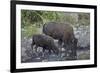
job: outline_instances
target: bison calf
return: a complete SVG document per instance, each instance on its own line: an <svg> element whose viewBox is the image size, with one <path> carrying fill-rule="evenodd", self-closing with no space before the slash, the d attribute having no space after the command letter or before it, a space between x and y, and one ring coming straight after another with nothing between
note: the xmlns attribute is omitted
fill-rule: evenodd
<svg viewBox="0 0 100 73"><path fill-rule="evenodd" d="M37 35L33 35L32 39L32 43L31 46L33 50L33 45L36 45L35 49L37 50L38 47L42 47L43 49L43 53L46 49L47 51L48 49L50 54L52 50L55 54L58 54L59 51L57 47L54 42L53 38L49 36L41 34L35 34Z"/></svg>

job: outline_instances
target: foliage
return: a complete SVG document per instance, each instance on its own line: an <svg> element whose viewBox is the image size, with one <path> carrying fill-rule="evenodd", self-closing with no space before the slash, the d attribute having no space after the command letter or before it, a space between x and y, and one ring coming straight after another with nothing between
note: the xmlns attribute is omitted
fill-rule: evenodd
<svg viewBox="0 0 100 73"><path fill-rule="evenodd" d="M88 13L79 13L78 16L78 23L81 25L89 25L90 23L90 14Z"/></svg>
<svg viewBox="0 0 100 73"><path fill-rule="evenodd" d="M67 22L72 24L73 25L79 24L80 25L89 25L90 23L90 17L89 13L73 13L69 12L68 14L68 12L64 12L50 11L38 11L34 10L36 11L32 10L21 10L21 27L22 37L31 37L33 34L40 33L38 30L38 28L42 28L43 24L47 22L55 22L66 23Z"/></svg>

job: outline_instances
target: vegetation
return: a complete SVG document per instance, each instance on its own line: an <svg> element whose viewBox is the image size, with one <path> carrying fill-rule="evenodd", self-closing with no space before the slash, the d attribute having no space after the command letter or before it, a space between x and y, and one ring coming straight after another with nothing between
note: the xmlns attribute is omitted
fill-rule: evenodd
<svg viewBox="0 0 100 73"><path fill-rule="evenodd" d="M21 10L21 33L22 37L27 37L28 38L32 36L33 34L42 33L39 31L39 27L41 29L44 23L49 22L55 22L66 23L66 22L70 23L74 26L78 24L81 25L85 25L85 26L90 24L90 14L88 13L74 13L62 12L48 11L41 11L27 10Z"/></svg>

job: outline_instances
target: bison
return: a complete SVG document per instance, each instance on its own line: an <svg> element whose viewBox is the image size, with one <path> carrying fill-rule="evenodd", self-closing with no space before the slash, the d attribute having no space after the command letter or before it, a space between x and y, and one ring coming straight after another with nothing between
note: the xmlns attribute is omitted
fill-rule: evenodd
<svg viewBox="0 0 100 73"><path fill-rule="evenodd" d="M43 26L43 33L52 37L53 38L58 40L58 44L61 45L59 47L61 48L62 47L62 43L64 43L63 47L65 48L67 55L68 53L68 52L71 48L72 54L76 55L75 51L76 53L76 49L75 49L77 46L77 41L79 41L75 38L73 28L70 24L61 23L53 22L47 22L49 23L45 23Z"/></svg>
<svg viewBox="0 0 100 73"><path fill-rule="evenodd" d="M35 34L34 36L33 34L31 47L33 50L33 45L36 45L35 49L37 50L38 47L42 47L43 48L43 52L45 52L45 50L48 50L50 54L52 50L55 54L58 54L59 51L57 47L54 42L53 38L49 36L41 34Z"/></svg>

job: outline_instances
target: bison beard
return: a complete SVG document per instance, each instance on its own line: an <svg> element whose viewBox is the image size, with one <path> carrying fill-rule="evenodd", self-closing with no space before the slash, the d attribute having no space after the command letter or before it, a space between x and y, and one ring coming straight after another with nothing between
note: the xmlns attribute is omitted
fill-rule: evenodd
<svg viewBox="0 0 100 73"><path fill-rule="evenodd" d="M50 22L45 24L44 23L43 29L43 33L52 37L55 39L59 40L58 41L59 48L62 48L63 47L62 43L64 43L64 48L66 49L66 53L65 51L66 55L66 59L69 60L77 59L76 58L76 53L77 43L77 39L75 38L73 29L71 25L69 24L60 23L54 22Z"/></svg>
<svg viewBox="0 0 100 73"><path fill-rule="evenodd" d="M37 35L33 35L32 39L32 43L31 46L33 51L33 46L36 45L35 49L36 51L38 47L42 47L43 48L43 52L45 52L45 50L49 50L49 52L50 54L52 50L55 54L58 54L59 51L57 47L54 42L53 38L49 36L40 34L35 34Z"/></svg>

